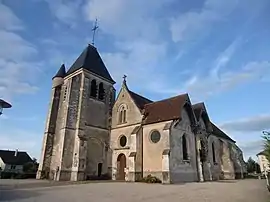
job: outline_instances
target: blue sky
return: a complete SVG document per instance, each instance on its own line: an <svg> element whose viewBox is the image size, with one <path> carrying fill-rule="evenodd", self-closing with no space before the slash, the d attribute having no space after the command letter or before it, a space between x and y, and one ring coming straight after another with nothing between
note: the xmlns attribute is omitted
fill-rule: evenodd
<svg viewBox="0 0 270 202"><path fill-rule="evenodd" d="M201 101L205 102L212 120L232 137L244 151L246 157L255 154L261 150L261 131L270 128L270 109L269 105L270 95L270 22L270 2L266 0L228 0L224 1L212 0L135 0L28 0L0 0L0 97L12 103L13 109L5 110L0 119L0 148L27 150L34 157L39 158L46 116L51 89L51 79L63 62L68 68L76 58L92 39L91 28L96 17L100 27L97 33L96 45L108 69L117 83L115 87L119 89L123 74L127 74L128 85L133 90L153 100L157 100L183 93L188 92L193 102Z"/></svg>

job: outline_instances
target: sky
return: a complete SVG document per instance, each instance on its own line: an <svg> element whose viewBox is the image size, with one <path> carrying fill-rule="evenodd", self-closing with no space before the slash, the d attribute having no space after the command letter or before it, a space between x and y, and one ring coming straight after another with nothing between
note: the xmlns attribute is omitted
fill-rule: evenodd
<svg viewBox="0 0 270 202"><path fill-rule="evenodd" d="M4 99L12 104L13 108L4 110L4 114L0 118L0 149L16 149L28 151L31 156L39 159L50 96L52 83L51 79L63 62L68 69L87 45L92 42L92 29L95 19L98 19L99 28L96 34L95 45L116 83L115 87L118 91L125 73L129 88L138 93L152 100L158 100L188 92L193 103L205 101L210 119L235 140L243 151L245 158L256 155L262 148L262 130L270 129L270 24L270 0L149 0L44 0L0 0L0 98Z"/></svg>

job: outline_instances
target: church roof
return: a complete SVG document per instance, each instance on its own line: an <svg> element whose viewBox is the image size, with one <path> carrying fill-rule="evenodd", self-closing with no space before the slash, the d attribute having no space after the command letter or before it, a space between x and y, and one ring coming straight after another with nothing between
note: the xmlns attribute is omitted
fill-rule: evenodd
<svg viewBox="0 0 270 202"><path fill-rule="evenodd" d="M62 64L55 76L54 75L53 79L57 77L64 78L66 74L65 66L66 65Z"/></svg>
<svg viewBox="0 0 270 202"><path fill-rule="evenodd" d="M24 165L25 163L32 162L32 160L29 155L25 152L22 152L18 151L16 157L15 155L15 151L4 150L0 150L0 157L5 164L20 165Z"/></svg>
<svg viewBox="0 0 270 202"><path fill-rule="evenodd" d="M235 143L236 141L232 139L227 135L213 123L211 121L213 132L213 134L218 137L228 140L229 140Z"/></svg>
<svg viewBox="0 0 270 202"><path fill-rule="evenodd" d="M145 105L154 102L136 93L129 90L128 90L130 95L139 109L142 110L143 110Z"/></svg>
<svg viewBox="0 0 270 202"><path fill-rule="evenodd" d="M96 48L93 46L89 44L80 55L73 64L68 71L67 74L68 75L76 71L81 68L83 68L95 74L104 78L113 83L115 83L115 82L110 75L98 52Z"/></svg>
<svg viewBox="0 0 270 202"><path fill-rule="evenodd" d="M144 114L145 114L144 124L149 124L154 123L171 120L177 119L181 118L181 110L186 102L188 102L189 98L188 99L188 94L182 94L182 95L159 101L148 104L145 105L145 110Z"/></svg>
<svg viewBox="0 0 270 202"><path fill-rule="evenodd" d="M192 107L194 111L194 113L196 117L197 120L201 119L200 118L201 112L204 108L204 104L202 103L196 103L198 104L193 104Z"/></svg>

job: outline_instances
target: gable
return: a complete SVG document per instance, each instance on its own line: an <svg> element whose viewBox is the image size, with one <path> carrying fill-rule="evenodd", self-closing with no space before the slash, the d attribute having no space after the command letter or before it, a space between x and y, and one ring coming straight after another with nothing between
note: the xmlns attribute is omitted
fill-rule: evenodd
<svg viewBox="0 0 270 202"><path fill-rule="evenodd" d="M202 128L206 129L206 125L205 122L201 116L199 119L199 124L200 124Z"/></svg>
<svg viewBox="0 0 270 202"><path fill-rule="evenodd" d="M134 124L136 123L140 123L142 119L141 109L138 106L134 101L130 94L129 90L125 87L122 87L118 95L113 107L112 114L112 126L113 128L119 125L119 111L120 107L125 107L126 111L126 115L127 121L126 125Z"/></svg>

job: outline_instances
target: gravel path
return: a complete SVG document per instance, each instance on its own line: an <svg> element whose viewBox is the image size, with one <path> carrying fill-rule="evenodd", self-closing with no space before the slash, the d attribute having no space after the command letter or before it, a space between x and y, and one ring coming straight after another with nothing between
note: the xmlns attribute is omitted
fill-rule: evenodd
<svg viewBox="0 0 270 202"><path fill-rule="evenodd" d="M37 186L27 187L25 188L22 186L12 189L0 190L0 201L39 202L57 201L58 202L72 202L77 201L82 202L86 201L97 202L142 202L140 201L149 202L168 202L172 201L195 202L270 202L270 193L266 190L265 180L250 180L235 181L225 181L201 183L190 183L178 185L143 184L139 183L118 183L120 182L109 183L68 184L48 187Z"/></svg>

